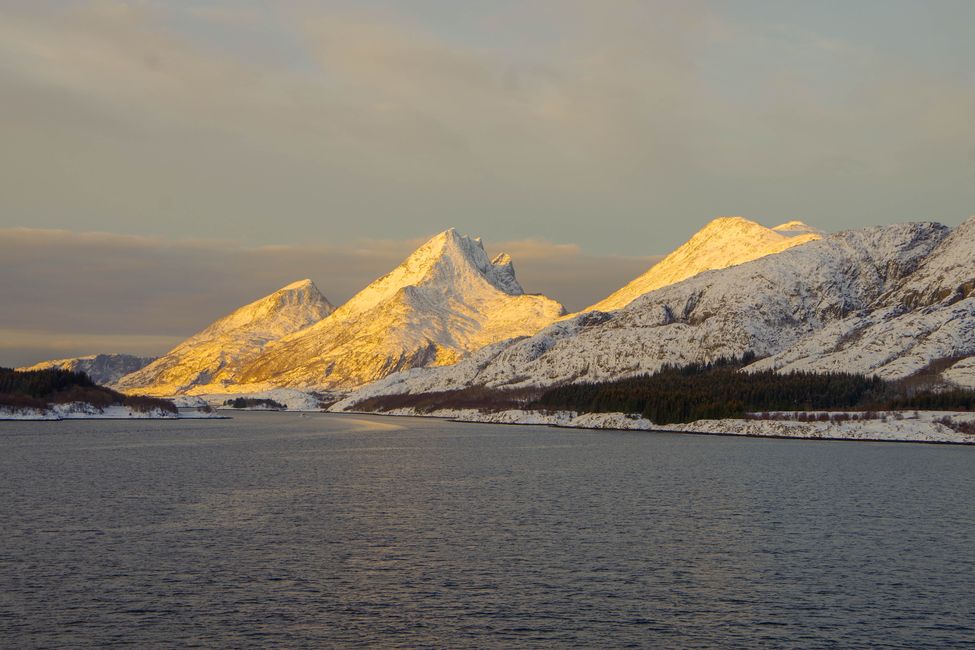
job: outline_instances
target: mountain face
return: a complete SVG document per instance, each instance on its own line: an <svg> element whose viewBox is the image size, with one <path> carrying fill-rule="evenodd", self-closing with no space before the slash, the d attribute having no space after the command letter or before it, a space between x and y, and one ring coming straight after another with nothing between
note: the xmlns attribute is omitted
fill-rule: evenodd
<svg viewBox="0 0 975 650"><path fill-rule="evenodd" d="M821 233L800 221L791 221L771 229L741 217L723 217L711 221L688 241L640 276L606 298L580 312L599 311L609 312L623 307L650 291L685 280L705 271L722 269L780 252L789 248L822 238Z"/></svg>
<svg viewBox="0 0 975 650"><path fill-rule="evenodd" d="M966 299L947 302L965 294L965 264L955 265L972 239L963 230L950 237L948 228L932 223L915 223L835 233L740 265L705 272L681 282L653 290L612 313L593 311L560 321L530 337L489 346L454 366L399 374L367 387L336 407L340 409L372 395L439 391L471 386L506 387L547 386L565 382L598 381L655 371L665 364L681 365L752 353L771 358L760 361L788 369L788 353L846 323L888 313L924 315L926 307L912 308L917 296L939 297L951 288L950 296L935 304L942 322L952 323L953 310L967 308ZM906 338L915 330L899 329L897 335ZM843 370L860 370L854 363ZM842 331L829 340L842 339ZM917 326L909 318L905 325Z"/></svg>
<svg viewBox="0 0 975 650"><path fill-rule="evenodd" d="M975 216L955 229L936 246L914 271L876 301L870 311L849 315L791 347L753 365L757 369L774 369L782 372L848 370L894 379L903 378L925 369L933 360L952 359L953 363L943 364L942 379L959 385L975 387L975 360L965 358L975 353Z"/></svg>
<svg viewBox="0 0 975 650"><path fill-rule="evenodd" d="M221 387L234 381L242 365L257 357L269 343L318 322L333 312L334 308L309 279L289 285L267 296L240 308L210 325L146 367L122 378L115 387L121 391L168 396L186 392L193 388L210 387L216 392L222 392Z"/></svg>
<svg viewBox="0 0 975 650"><path fill-rule="evenodd" d="M500 340L533 334L565 313L561 304L543 296L524 293L515 276L511 258L503 254L489 260L479 239L472 239L449 229L426 242L393 271L372 283L324 320L271 344L261 355L241 367L235 382L250 386L280 386L342 390L359 386L405 369L454 363L470 352Z"/></svg>
<svg viewBox="0 0 975 650"><path fill-rule="evenodd" d="M157 357L142 357L125 354L99 354L81 357L55 360L41 362L32 366L17 369L24 371L42 370L54 368L76 372L85 372L95 383L107 386L113 384L126 375L138 371L154 361Z"/></svg>

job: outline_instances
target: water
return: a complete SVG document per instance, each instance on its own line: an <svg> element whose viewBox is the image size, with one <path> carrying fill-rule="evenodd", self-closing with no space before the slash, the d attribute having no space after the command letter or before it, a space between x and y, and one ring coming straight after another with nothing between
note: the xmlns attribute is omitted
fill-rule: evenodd
<svg viewBox="0 0 975 650"><path fill-rule="evenodd" d="M0 647L100 646L116 643L158 646L607 646L944 647L975 642L975 449L945 446L748 439L456 424L443 421L346 416L245 413L224 421L0 423Z"/></svg>

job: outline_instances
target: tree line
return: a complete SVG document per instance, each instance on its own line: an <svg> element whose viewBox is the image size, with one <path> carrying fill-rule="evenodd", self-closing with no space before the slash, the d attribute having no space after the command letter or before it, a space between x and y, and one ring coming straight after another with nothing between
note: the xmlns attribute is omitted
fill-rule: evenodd
<svg viewBox="0 0 975 650"><path fill-rule="evenodd" d="M684 366L665 366L657 372L613 381L562 385L546 390L533 404L533 408L585 412L618 412L638 414L658 424L685 423L701 419L742 418L747 413L781 411L891 410L904 409L939 410L971 410L975 403L975 391L963 390L936 391L929 389L918 391L901 382L891 382L872 376L838 372L822 373L796 372L779 374L772 371L742 372L742 368L755 360L752 355L738 359L723 359L710 363L697 363Z"/></svg>
<svg viewBox="0 0 975 650"><path fill-rule="evenodd" d="M44 409L53 404L82 402L102 409L111 406L125 406L141 412L157 409L173 413L178 411L171 401L151 397L124 395L106 387L97 385L86 373L55 368L29 371L19 371L8 368L0 368L0 406L15 409Z"/></svg>

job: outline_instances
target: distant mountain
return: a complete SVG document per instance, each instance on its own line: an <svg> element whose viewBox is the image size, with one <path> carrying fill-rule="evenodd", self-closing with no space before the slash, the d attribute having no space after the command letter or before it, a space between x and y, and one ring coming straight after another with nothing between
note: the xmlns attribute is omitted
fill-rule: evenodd
<svg viewBox="0 0 975 650"><path fill-rule="evenodd" d="M333 312L334 308L309 279L287 285L273 293L245 306L218 320L202 331L186 340L164 356L138 371L124 377L115 384L120 391L169 396L206 386L220 393L223 386L235 382L241 367L258 356L269 343L318 322Z"/></svg>
<svg viewBox="0 0 975 650"><path fill-rule="evenodd" d="M511 258L505 254L489 259L480 240L461 235L451 228L426 242L393 271L373 282L324 320L268 346L263 353L241 368L236 382L250 386L279 386L347 390L409 368L450 364L485 345L505 339L533 334L565 313L562 304L543 296L525 293L516 278Z"/></svg>
<svg viewBox="0 0 975 650"><path fill-rule="evenodd" d="M879 372L889 378L904 377L943 357L975 355L972 318L975 218L953 231L937 223L916 223L855 230L830 235L746 263L704 273L649 292L616 311L584 313L551 325L533 336L489 346L452 367L401 372L362 390L337 408L372 395L441 391L473 386L514 388L611 379L655 371L665 364L682 365L752 352L765 358L754 367ZM966 360L954 366L957 377L974 371Z"/></svg>
<svg viewBox="0 0 975 650"><path fill-rule="evenodd" d="M157 357L142 357L125 354L99 354L80 357L46 361L18 369L24 371L44 370L54 368L77 372L84 372L97 384L108 386L118 381L121 377L141 369L154 361Z"/></svg>
<svg viewBox="0 0 975 650"><path fill-rule="evenodd" d="M799 221L793 221L771 228L767 228L753 221L740 217L721 217L712 221L694 235L691 239L653 266L646 272L606 298L581 311L612 311L622 308L637 298L653 290L676 283L706 271L727 268L821 238L821 232Z"/></svg>

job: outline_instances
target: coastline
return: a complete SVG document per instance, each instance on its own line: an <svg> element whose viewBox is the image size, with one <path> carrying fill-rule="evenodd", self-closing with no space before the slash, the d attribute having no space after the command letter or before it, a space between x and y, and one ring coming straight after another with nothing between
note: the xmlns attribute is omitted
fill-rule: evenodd
<svg viewBox="0 0 975 650"><path fill-rule="evenodd" d="M398 417L425 417L450 420L456 422L546 426L557 428L571 429L654 432L735 437L863 442L888 442L926 444L975 445L975 436L956 431L933 420L946 416L969 421L975 420L975 413L963 412L922 412L917 419L911 417L892 421L872 420L845 422L840 424L789 420L727 419L698 421L685 424L656 425L645 419L620 413L579 413L562 411L549 413L516 410L483 412L472 409L444 409L423 413L410 409L397 409L384 412L345 410L336 413Z"/></svg>
<svg viewBox="0 0 975 650"><path fill-rule="evenodd" d="M196 410L183 409L176 413L157 409L146 411L137 411L131 408L122 406L110 406L103 409L82 403L57 404L47 409L23 409L16 411L0 408L0 421L54 421L77 420L175 420L226 419L232 419L228 416Z"/></svg>

